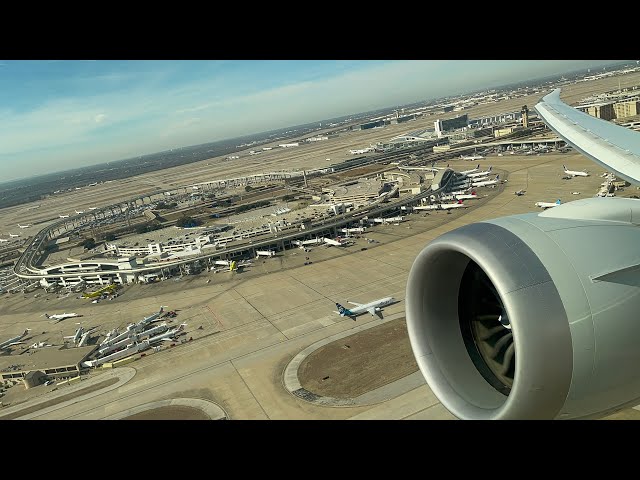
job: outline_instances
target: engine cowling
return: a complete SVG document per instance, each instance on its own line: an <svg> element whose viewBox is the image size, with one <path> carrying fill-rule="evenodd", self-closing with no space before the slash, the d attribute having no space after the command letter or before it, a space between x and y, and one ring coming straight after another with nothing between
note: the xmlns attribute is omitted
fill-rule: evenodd
<svg viewBox="0 0 640 480"><path fill-rule="evenodd" d="M431 389L445 407L460 419L560 419L600 417L640 402L640 227L640 201L620 198L595 198L571 202L543 212L504 217L455 229L435 239L418 255L410 271L406 293L406 312L408 332L416 360Z"/></svg>

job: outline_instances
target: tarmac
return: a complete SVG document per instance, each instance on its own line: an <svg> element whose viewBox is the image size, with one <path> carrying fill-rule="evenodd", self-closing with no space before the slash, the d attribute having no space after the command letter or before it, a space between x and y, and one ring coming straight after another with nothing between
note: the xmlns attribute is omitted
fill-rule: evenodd
<svg viewBox="0 0 640 480"><path fill-rule="evenodd" d="M188 331L202 332L201 338L140 359L128 365L136 374L124 384L74 401L73 405L60 404L28 417L46 419L101 419L128 414L143 405L180 398L195 398L215 403L232 419L452 419L451 415L438 401L419 375L413 375L368 393L341 406L329 401L312 402L291 393L297 391L293 365L324 342L379 325L380 320L361 315L356 322L333 314L335 301L364 301L391 295L401 302L384 308L385 318L392 319L404 314L404 298L407 275L416 256L428 242L446 231L468 223L509 214L540 211L533 203L556 198L570 199L592 196L601 182L601 170L579 154L489 157L481 162L483 167L490 165L509 173L504 190L487 199L478 207L448 215L443 212L409 221L409 226L385 226L379 235L380 243L348 253L327 248L320 252L337 251L336 256L328 256L305 266L288 264L286 259L258 266L249 276L239 274L229 278L214 277L216 283L204 284L202 277L195 277L187 282L168 281L153 285L132 287L116 300L88 306L90 324L105 322L105 330L117 323L122 324L155 310L162 304L179 311L177 321L188 321ZM577 170L588 169L591 177L562 180L562 162ZM3 314L3 326L23 324L27 313ZM20 310L38 300L17 298L16 306ZM639 412L629 408L614 417L635 418ZM523 197L512 193L521 189L527 190ZM623 194L634 195L635 189L628 188ZM62 304L76 299L57 299ZM572 196L570 192L579 190L581 195ZM461 161L454 168L469 164Z"/></svg>

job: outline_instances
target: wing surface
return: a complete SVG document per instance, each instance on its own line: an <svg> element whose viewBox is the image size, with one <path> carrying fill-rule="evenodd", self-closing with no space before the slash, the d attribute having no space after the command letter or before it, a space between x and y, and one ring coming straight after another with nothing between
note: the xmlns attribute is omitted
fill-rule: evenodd
<svg viewBox="0 0 640 480"><path fill-rule="evenodd" d="M534 108L547 126L577 150L604 168L613 172L620 177L634 184L640 184L640 134L632 130L592 116L573 108L560 100L560 88L542 98L540 102Z"/></svg>

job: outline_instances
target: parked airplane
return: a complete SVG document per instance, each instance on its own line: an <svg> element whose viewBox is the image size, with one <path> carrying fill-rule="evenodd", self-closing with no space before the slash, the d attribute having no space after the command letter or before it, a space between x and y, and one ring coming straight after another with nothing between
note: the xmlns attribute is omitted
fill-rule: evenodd
<svg viewBox="0 0 640 480"><path fill-rule="evenodd" d="M9 237L14 238L16 238L20 236L19 234L15 234L9 233Z"/></svg>
<svg viewBox="0 0 640 480"><path fill-rule="evenodd" d="M72 339L74 344L77 344L81 337L83 333L83 328L81 325L76 331L74 335L70 336L65 336L62 338L67 339Z"/></svg>
<svg viewBox="0 0 640 480"><path fill-rule="evenodd" d="M637 222L640 200L631 198L585 198L560 205L543 212L532 212L491 219L453 229L434 239L418 254L408 275L406 293L406 324L414 357L432 393L455 417L474 420L582 419L603 417L640 403L640 378L635 367L640 361L640 330L634 314L640 307L637 246L640 238ZM538 117L558 136L601 167L636 185L640 184L640 137L638 132L589 115L561 101L558 89L544 96L535 107Z"/></svg>
<svg viewBox="0 0 640 480"><path fill-rule="evenodd" d="M461 201L468 200L477 199L481 198L474 193L473 194L469 194L455 195L454 198L456 200Z"/></svg>
<svg viewBox="0 0 640 480"><path fill-rule="evenodd" d="M93 210L92 211L97 209L97 207L89 207L89 210Z"/></svg>
<svg viewBox="0 0 640 480"><path fill-rule="evenodd" d="M75 313L67 313L48 315L50 314L45 313L44 316L45 316L49 319L53 319L56 323L63 320L67 318L82 317L82 315Z"/></svg>
<svg viewBox="0 0 640 480"><path fill-rule="evenodd" d="M0 344L0 350L2 350L14 345L24 343L24 342L20 341L27 335L30 330L28 328L23 331L23 333L15 337L9 339L1 343Z"/></svg>
<svg viewBox="0 0 640 480"><path fill-rule="evenodd" d="M568 170L566 166L564 165L563 164L564 173L573 177L578 176L585 176L583 177L589 176L589 173L588 172L580 171L576 171Z"/></svg>
<svg viewBox="0 0 640 480"><path fill-rule="evenodd" d="M457 202L451 203L442 203L429 205L419 206L413 207L414 210L447 210L459 208L468 208L464 204L462 200L458 200Z"/></svg>
<svg viewBox="0 0 640 480"><path fill-rule="evenodd" d="M75 209L75 213L78 214L84 214L85 212L81 210L80 211L76 210Z"/></svg>
<svg viewBox="0 0 640 480"><path fill-rule="evenodd" d="M63 214L59 215L59 218L69 218L69 215L61 215Z"/></svg>
<svg viewBox="0 0 640 480"><path fill-rule="evenodd" d="M561 204L561 200L559 198L555 203L549 202L537 202L536 201L535 206L540 207L544 209L555 207L560 205Z"/></svg>
<svg viewBox="0 0 640 480"><path fill-rule="evenodd" d="M337 303L336 304L338 311L334 312L344 316L352 317L355 322L356 316L367 311L373 316L377 316L381 319L383 318L381 308L395 302L394 297L385 297L365 304L361 304L353 302L347 302L357 307L348 309Z"/></svg>
<svg viewBox="0 0 640 480"><path fill-rule="evenodd" d="M174 341L174 337L182 332L187 324L183 323L176 328L168 331L159 335L152 337L147 340L150 345L159 341Z"/></svg>
<svg viewBox="0 0 640 480"><path fill-rule="evenodd" d="M473 173L478 172L480 168L480 164L478 164L476 168L459 172L460 173L464 175L472 174Z"/></svg>
<svg viewBox="0 0 640 480"><path fill-rule="evenodd" d="M155 313L147 317L144 317L139 323L138 321L138 326L143 326L156 320L165 311L163 310L165 306L161 306L158 312Z"/></svg>
<svg viewBox="0 0 640 480"><path fill-rule="evenodd" d="M461 155L460 158L464 160L469 160L473 161L474 160L479 160L484 158L483 156L473 154L475 155L465 156Z"/></svg>
<svg viewBox="0 0 640 480"><path fill-rule="evenodd" d="M9 241L8 239L4 239L0 238L0 242L4 243Z"/></svg>
<svg viewBox="0 0 640 480"><path fill-rule="evenodd" d="M515 192L514 191L515 195L520 196L524 195L526 191L524 190L519 190Z"/></svg>
<svg viewBox="0 0 640 480"><path fill-rule="evenodd" d="M488 180L477 182L473 182L470 184L474 187L478 187L494 185L499 183L500 182L499 177L499 173L495 178L494 180Z"/></svg>
<svg viewBox="0 0 640 480"><path fill-rule="evenodd" d="M46 347L53 347L57 345L48 344L43 341L40 342L37 342L29 346L29 348L34 349Z"/></svg>
<svg viewBox="0 0 640 480"><path fill-rule="evenodd" d="M18 224L19 228L21 228L22 229L31 227L31 224L28 224L24 225Z"/></svg>
<svg viewBox="0 0 640 480"><path fill-rule="evenodd" d="M467 188L467 189L455 191L450 193L452 195L461 195L468 194L470 189L471 188ZM476 193L474 189L473 191L472 189L471 194L475 195Z"/></svg>
<svg viewBox="0 0 640 480"><path fill-rule="evenodd" d="M74 335L62 337L65 339L72 339L75 346L81 346L85 343L87 339L89 334L98 328L98 326L93 327L85 331L83 327L79 326Z"/></svg>
<svg viewBox="0 0 640 480"><path fill-rule="evenodd" d="M375 147L370 146L370 147L362 149L353 149L349 150L349 153L353 155L358 154L362 154L374 151L375 149Z"/></svg>
<svg viewBox="0 0 640 480"><path fill-rule="evenodd" d="M492 173L492 166L490 166L488 170L467 174L466 175L467 178L471 178L474 179L478 177L486 176Z"/></svg>

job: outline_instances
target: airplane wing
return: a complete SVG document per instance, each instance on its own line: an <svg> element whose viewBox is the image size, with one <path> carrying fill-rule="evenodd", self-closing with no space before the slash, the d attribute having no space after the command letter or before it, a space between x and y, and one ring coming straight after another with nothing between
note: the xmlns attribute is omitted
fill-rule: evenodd
<svg viewBox="0 0 640 480"><path fill-rule="evenodd" d="M356 306L362 306L363 304L358 303L349 301L346 303L349 303Z"/></svg>
<svg viewBox="0 0 640 480"><path fill-rule="evenodd" d="M366 310L373 316L377 316L381 319L383 319L382 311L380 310L378 310L376 311L375 307L373 307Z"/></svg>
<svg viewBox="0 0 640 480"><path fill-rule="evenodd" d="M560 88L542 98L535 108L538 114L549 127L569 144L596 163L605 168L614 172L620 177L634 184L640 184L640 145L637 132L589 115L578 110L566 104L560 100Z"/></svg>
<svg viewBox="0 0 640 480"><path fill-rule="evenodd" d="M2 348L6 348L14 345L26 343L22 341L16 341L14 342L13 342L3 346Z"/></svg>

